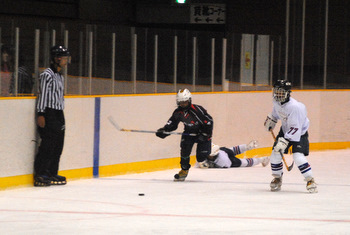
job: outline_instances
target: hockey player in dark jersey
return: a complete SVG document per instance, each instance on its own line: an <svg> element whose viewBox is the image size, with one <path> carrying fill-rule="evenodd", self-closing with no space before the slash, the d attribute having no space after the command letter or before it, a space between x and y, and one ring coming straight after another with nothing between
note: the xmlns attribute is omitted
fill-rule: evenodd
<svg viewBox="0 0 350 235"><path fill-rule="evenodd" d="M164 127L158 129L156 135L161 138L164 138L168 136L165 132L170 132L176 130L180 122L183 122L184 126L184 131L182 135L180 147L181 161L180 160L181 169L179 173L174 175L174 181L184 181L188 174L190 167L190 154L195 143L197 143L196 156L198 164L202 167L208 167L206 160L211 151L211 141L213 129L213 119L201 105L192 104L192 95L188 89L182 89L177 93L176 100L178 106ZM196 134L194 136L188 134Z"/></svg>

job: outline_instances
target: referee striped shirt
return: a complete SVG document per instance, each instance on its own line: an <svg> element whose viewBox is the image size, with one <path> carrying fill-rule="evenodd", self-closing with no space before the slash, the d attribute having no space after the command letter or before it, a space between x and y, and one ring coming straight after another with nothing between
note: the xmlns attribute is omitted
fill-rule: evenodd
<svg viewBox="0 0 350 235"><path fill-rule="evenodd" d="M44 113L46 108L49 108L57 110L64 110L64 77L60 73L56 72L51 68L46 68L40 75L40 82L38 99L37 106L37 113Z"/></svg>

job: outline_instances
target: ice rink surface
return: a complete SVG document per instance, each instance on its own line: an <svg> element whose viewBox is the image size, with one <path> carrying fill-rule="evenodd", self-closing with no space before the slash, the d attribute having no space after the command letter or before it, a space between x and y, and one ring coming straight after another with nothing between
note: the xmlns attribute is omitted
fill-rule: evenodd
<svg viewBox="0 0 350 235"><path fill-rule="evenodd" d="M264 168L260 165L251 168L207 169L191 168L186 182L173 182L173 176L179 169L139 174L135 174L112 177L72 181L65 186L52 186L44 188L27 187L0 191L0 234L138 234L299 234L350 234L350 149L329 151L312 152L308 158L320 191L316 194L309 194L305 189L306 184L296 165L291 172L284 171L282 190L278 192L270 192L269 185L272 178L269 166ZM291 156L286 155L286 161L290 164L292 160ZM139 192L146 195L138 196Z"/></svg>

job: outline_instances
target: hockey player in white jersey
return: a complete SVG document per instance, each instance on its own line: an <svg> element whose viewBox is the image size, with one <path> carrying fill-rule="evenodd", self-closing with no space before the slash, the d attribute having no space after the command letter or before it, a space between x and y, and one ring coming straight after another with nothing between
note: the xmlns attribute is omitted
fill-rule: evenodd
<svg viewBox="0 0 350 235"><path fill-rule="evenodd" d="M305 188L311 193L318 193L317 186L314 180L311 168L306 158L309 154L309 143L308 136L309 120L307 116L307 111L305 105L290 97L291 89L291 82L283 80L279 80L274 84L273 93L273 108L272 113L269 114L266 119L264 125L267 131L273 130L278 120L281 120L282 124L281 128L277 136L274 144L272 153L270 157L272 174L274 178L270 184L271 191L278 191L281 189L283 172L283 165L280 153L287 153L289 148L292 147L293 159L307 183Z"/></svg>
<svg viewBox="0 0 350 235"><path fill-rule="evenodd" d="M242 167L249 167L257 165L261 163L264 168L269 162L269 157L254 158L250 158L240 159L235 156L249 150L256 148L258 145L256 140L252 140L249 144L243 144L235 146L229 148L223 147L218 146L220 145L212 144L210 156L209 154L208 158L206 164L200 163L197 165L201 168L221 168Z"/></svg>

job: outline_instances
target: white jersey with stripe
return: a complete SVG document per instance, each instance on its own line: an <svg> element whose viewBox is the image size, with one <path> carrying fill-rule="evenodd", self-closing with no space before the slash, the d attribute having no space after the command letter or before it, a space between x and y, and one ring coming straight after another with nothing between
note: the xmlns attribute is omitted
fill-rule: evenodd
<svg viewBox="0 0 350 235"><path fill-rule="evenodd" d="M290 100L282 105L278 101L273 100L273 107L272 116L277 119L280 119L282 123L282 130L284 134L284 138L291 141L299 142L301 136L305 134L309 127L309 120L307 117L307 112L306 108L304 104L290 97Z"/></svg>
<svg viewBox="0 0 350 235"><path fill-rule="evenodd" d="M214 161L215 166L218 168L230 168L232 164L232 163L228 155L225 151L221 150L219 150L219 152L215 160ZM232 151L236 154L235 155L243 153L246 149L246 145L245 144L243 145L235 146L228 149L234 150Z"/></svg>

